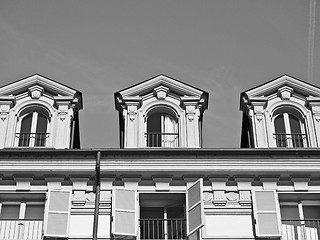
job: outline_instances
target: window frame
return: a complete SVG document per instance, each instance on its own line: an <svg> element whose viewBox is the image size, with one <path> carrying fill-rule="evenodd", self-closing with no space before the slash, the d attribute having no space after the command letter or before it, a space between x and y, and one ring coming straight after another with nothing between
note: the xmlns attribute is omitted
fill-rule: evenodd
<svg viewBox="0 0 320 240"><path fill-rule="evenodd" d="M14 141L14 146L18 147L47 147L51 144L49 142L52 137L50 132L51 126L50 127L51 121L51 116L50 111L43 106L39 105L29 105L25 107L24 107L17 116L16 130L14 134L15 134ZM45 141L43 146L42 145L36 146L36 141L37 127L38 119L40 114L44 116L47 120L46 124L46 128L45 137ZM28 145L26 146L19 146L20 142L20 137L22 124L25 118L31 114L31 127L30 132L26 132L24 133L30 134L28 141Z"/></svg>
<svg viewBox="0 0 320 240"><path fill-rule="evenodd" d="M178 114L170 107L161 105L162 106L157 106L149 109L146 113L144 121L145 121L145 132L144 130L145 146L148 147L155 147L168 148L172 148L179 147L180 145L180 119ZM159 114L160 116L160 132L148 132L148 125L149 125L148 121L150 117L154 115L155 114ZM148 142L149 134L160 134L160 140L161 146L149 146ZM165 125L165 121L164 116L168 116L171 118L170 119L174 120L174 132L166 132L164 125ZM172 147L168 143L166 147L166 145L164 142L163 137L167 137L164 135L169 133L168 138L174 137ZM150 144L153 145L160 145L158 144ZM171 133L173 136L170 135Z"/></svg>
<svg viewBox="0 0 320 240"><path fill-rule="evenodd" d="M278 147L285 147L289 148L296 147L294 143L295 140L293 140L292 135L297 134L301 134L302 142L302 146L297 146L300 147L308 147L309 145L309 135L307 130L306 121L306 120L302 113L301 113L297 110L290 107L286 107L284 108L280 108L275 110L272 116L273 138L275 142L275 146ZM300 133L292 133L292 130L290 120L290 116L297 119L299 121L300 129ZM282 115L283 119L283 127L284 125L285 132L281 133L276 132L276 127L275 120ZM285 146L278 146L277 139L277 134L284 134L285 136L285 140L281 139L279 140L285 142Z"/></svg>

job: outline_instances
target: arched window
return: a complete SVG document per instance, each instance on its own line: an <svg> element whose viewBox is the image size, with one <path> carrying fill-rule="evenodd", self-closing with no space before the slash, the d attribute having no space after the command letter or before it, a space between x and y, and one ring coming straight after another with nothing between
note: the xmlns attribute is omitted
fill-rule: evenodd
<svg viewBox="0 0 320 240"><path fill-rule="evenodd" d="M274 118L274 127L275 131L274 135L276 140L277 147L308 147L307 136L305 130L305 125L303 120L302 117L298 117L292 113L284 112L279 114Z"/></svg>
<svg viewBox="0 0 320 240"><path fill-rule="evenodd" d="M48 121L49 121L48 116L44 113L40 111L35 111L33 112L29 112L23 115L20 120L20 131L16 133L16 137L18 138L18 146L29 147L39 147L46 146L46 141L49 135L48 131L47 133Z"/></svg>
<svg viewBox="0 0 320 240"><path fill-rule="evenodd" d="M147 131L146 135L147 147L179 147L178 120L174 116L168 113L164 112L154 112L148 116L147 121Z"/></svg>

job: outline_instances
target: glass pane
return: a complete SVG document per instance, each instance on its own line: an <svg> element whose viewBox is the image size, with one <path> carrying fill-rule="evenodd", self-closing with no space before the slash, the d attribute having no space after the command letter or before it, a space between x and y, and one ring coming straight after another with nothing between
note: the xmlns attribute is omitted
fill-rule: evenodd
<svg viewBox="0 0 320 240"><path fill-rule="evenodd" d="M38 117L36 129L35 140L35 146L45 146L46 139L47 123L47 118L42 114L38 113Z"/></svg>
<svg viewBox="0 0 320 240"><path fill-rule="evenodd" d="M32 118L33 113L31 113L29 114L22 119L21 127L20 132L23 133L29 133L31 132L31 128Z"/></svg>
<svg viewBox="0 0 320 240"><path fill-rule="evenodd" d="M151 115L150 115L147 120L147 146L150 147L161 147L161 114L159 113L155 113Z"/></svg>
<svg viewBox="0 0 320 240"><path fill-rule="evenodd" d="M279 115L274 119L274 123L275 131L276 135L275 135L277 147L287 147L287 139L284 122L284 118L283 115Z"/></svg>
<svg viewBox="0 0 320 240"><path fill-rule="evenodd" d="M27 203L25 215L25 219L32 219L43 220L44 214L44 205L28 205Z"/></svg>
<svg viewBox="0 0 320 240"><path fill-rule="evenodd" d="M289 115L289 119L291 132L292 134L297 133L301 133L301 129L300 122L298 118L292 115Z"/></svg>
<svg viewBox="0 0 320 240"><path fill-rule="evenodd" d="M320 206L303 206L303 211L304 219L309 219L309 220L311 219L316 220L314 219L320 220Z"/></svg>
<svg viewBox="0 0 320 240"><path fill-rule="evenodd" d="M38 117L36 131L38 133L46 133L47 131L47 118L42 114L38 113Z"/></svg>
<svg viewBox="0 0 320 240"><path fill-rule="evenodd" d="M298 205L283 206L283 204L280 208L281 215L281 219L286 220L299 220L299 214Z"/></svg>
<svg viewBox="0 0 320 240"><path fill-rule="evenodd" d="M283 115L280 115L276 117L274 121L275 131L277 133L286 133L285 128L284 122L284 118Z"/></svg>
<svg viewBox="0 0 320 240"><path fill-rule="evenodd" d="M19 219L20 205L9 205L3 204L1 210L0 220L1 219Z"/></svg>

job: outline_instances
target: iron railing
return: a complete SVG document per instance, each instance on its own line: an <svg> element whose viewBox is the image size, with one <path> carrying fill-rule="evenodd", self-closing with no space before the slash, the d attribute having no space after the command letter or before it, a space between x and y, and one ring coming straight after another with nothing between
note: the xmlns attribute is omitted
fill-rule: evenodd
<svg viewBox="0 0 320 240"><path fill-rule="evenodd" d="M149 133L145 133L147 147L166 147L171 148L178 147L179 145L179 134L177 133L165 133L147 132Z"/></svg>
<svg viewBox="0 0 320 240"><path fill-rule="evenodd" d="M320 238L320 220L316 219L313 219L309 220L282 220L282 236L281 240L319 240Z"/></svg>
<svg viewBox="0 0 320 240"><path fill-rule="evenodd" d="M276 138L276 143L277 147L298 147L296 148L304 147L308 147L307 136L306 134L297 134L299 133L294 134L276 133L274 135L275 140Z"/></svg>
<svg viewBox="0 0 320 240"><path fill-rule="evenodd" d="M41 220L7 220L1 219L0 222L0 239L3 240L41 240L42 238L43 221Z"/></svg>
<svg viewBox="0 0 320 240"><path fill-rule="evenodd" d="M155 239L169 240L176 239L186 239L186 220L184 219L140 219L140 240Z"/></svg>
<svg viewBox="0 0 320 240"><path fill-rule="evenodd" d="M35 147L39 147L46 146L46 140L49 136L49 133L16 133L16 137L19 139L18 144L18 146L25 147L30 147L28 146Z"/></svg>

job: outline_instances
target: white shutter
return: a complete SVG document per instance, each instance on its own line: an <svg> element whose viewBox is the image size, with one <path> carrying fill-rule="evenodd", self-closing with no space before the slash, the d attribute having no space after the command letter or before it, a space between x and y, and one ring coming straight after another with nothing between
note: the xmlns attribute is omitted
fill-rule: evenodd
<svg viewBox="0 0 320 240"><path fill-rule="evenodd" d="M52 190L48 192L46 206L44 224L44 236L49 237L68 237L68 230L70 214L71 204L71 191L61 190Z"/></svg>
<svg viewBox="0 0 320 240"><path fill-rule="evenodd" d="M136 190L126 189L114 189L112 196L112 214L113 218L112 227L112 234L118 236L130 236L137 237L137 228L138 224L137 213L137 194Z"/></svg>
<svg viewBox="0 0 320 240"><path fill-rule="evenodd" d="M202 196L203 192L202 188L203 184L203 180L202 178L197 181L191 186L187 189L186 199L187 213L186 212L187 220L187 233L188 237L198 230L202 227L204 226L204 212Z"/></svg>
<svg viewBox="0 0 320 240"><path fill-rule="evenodd" d="M280 211L279 204L276 191L272 190L257 190L252 192L253 208L255 220L255 225L256 235L259 237L277 237L281 236L281 228Z"/></svg>

